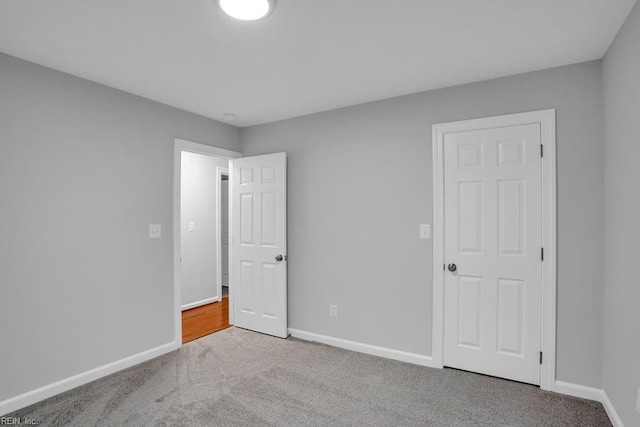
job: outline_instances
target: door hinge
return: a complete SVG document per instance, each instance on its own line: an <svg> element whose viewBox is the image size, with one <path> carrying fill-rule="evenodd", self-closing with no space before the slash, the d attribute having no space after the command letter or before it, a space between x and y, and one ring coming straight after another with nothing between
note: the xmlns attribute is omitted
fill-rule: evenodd
<svg viewBox="0 0 640 427"><path fill-rule="evenodd" d="M543 146L541 143L540 148L540 157L543 157L544 153Z"/></svg>
<svg viewBox="0 0 640 427"><path fill-rule="evenodd" d="M542 364L543 364L543 353L544 352L540 351L539 356L539 363Z"/></svg>
<svg viewBox="0 0 640 427"><path fill-rule="evenodd" d="M544 248L541 248L541 261L544 261Z"/></svg>

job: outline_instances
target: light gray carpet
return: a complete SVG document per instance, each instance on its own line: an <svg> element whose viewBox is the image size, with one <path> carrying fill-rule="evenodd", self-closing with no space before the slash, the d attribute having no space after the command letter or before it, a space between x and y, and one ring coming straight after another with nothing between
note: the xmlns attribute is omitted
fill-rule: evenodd
<svg viewBox="0 0 640 427"><path fill-rule="evenodd" d="M283 340L232 327L192 342L177 351L62 394L19 411L10 416L35 418L44 425L243 425L300 425L489 426L611 426L602 406L598 403L542 391L537 387L450 369L441 370L426 368L293 339Z"/></svg>

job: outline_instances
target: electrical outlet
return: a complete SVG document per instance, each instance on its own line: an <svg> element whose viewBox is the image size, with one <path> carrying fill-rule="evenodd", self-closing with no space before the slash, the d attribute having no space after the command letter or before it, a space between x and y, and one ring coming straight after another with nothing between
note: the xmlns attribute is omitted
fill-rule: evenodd
<svg viewBox="0 0 640 427"><path fill-rule="evenodd" d="M430 239L431 237L431 232L430 225L428 224L420 224L419 233L419 237L422 239Z"/></svg>
<svg viewBox="0 0 640 427"><path fill-rule="evenodd" d="M159 224L150 224L149 227L149 237L150 239L154 239L161 238L161 225Z"/></svg>
<svg viewBox="0 0 640 427"><path fill-rule="evenodd" d="M188 225L188 231L191 232L195 232L195 222L189 222Z"/></svg>
<svg viewBox="0 0 640 427"><path fill-rule="evenodd" d="M329 309L329 315L332 317L337 317L338 315L338 306L336 305L330 304Z"/></svg>
<svg viewBox="0 0 640 427"><path fill-rule="evenodd" d="M639 414L640 412L640 389L639 387L638 392L636 406L636 410Z"/></svg>

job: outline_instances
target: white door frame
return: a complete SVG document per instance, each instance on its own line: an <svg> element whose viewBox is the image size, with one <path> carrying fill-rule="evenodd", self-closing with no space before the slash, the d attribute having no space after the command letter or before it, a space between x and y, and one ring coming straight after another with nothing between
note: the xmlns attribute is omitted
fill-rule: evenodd
<svg viewBox="0 0 640 427"><path fill-rule="evenodd" d="M174 144L174 168L173 191L173 253L174 275L174 342L178 347L182 347L181 290L180 274L181 268L181 211L180 207L181 193L181 152L185 151L200 154L231 160L242 157L242 153L188 141L176 138ZM230 275L229 279L230 297L230 323L232 323L231 302L232 276ZM232 266L233 256L232 250L229 254L229 265ZM229 216L230 226L231 230L232 218ZM233 237L230 231L229 239L232 240ZM231 181L230 184L230 195L231 193Z"/></svg>
<svg viewBox="0 0 640 427"><path fill-rule="evenodd" d="M432 349L433 368L444 368L444 270L439 267L445 264L444 253L444 135L450 133L540 123L541 127L541 143L545 149L542 159L542 242L544 250L544 260L542 264L542 311L541 350L544 354L541 370L540 385L541 389L553 391L555 386L556 344L556 272L557 268L556 255L556 109L538 111L433 125L432 144L433 166L433 312Z"/></svg>

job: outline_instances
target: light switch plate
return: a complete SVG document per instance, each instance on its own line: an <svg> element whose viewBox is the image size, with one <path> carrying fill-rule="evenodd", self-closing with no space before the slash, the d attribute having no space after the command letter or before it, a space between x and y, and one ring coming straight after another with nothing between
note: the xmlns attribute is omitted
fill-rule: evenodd
<svg viewBox="0 0 640 427"><path fill-rule="evenodd" d="M431 237L431 232L430 225L428 224L420 224L420 230L419 235L421 239L430 239Z"/></svg>
<svg viewBox="0 0 640 427"><path fill-rule="evenodd" d="M193 222L189 222L188 225L188 231L190 232L194 232L195 230L195 223Z"/></svg>
<svg viewBox="0 0 640 427"><path fill-rule="evenodd" d="M150 224L149 227L149 238L152 239L156 239L161 238L161 225L159 224Z"/></svg>
<svg viewBox="0 0 640 427"><path fill-rule="evenodd" d="M329 315L332 317L337 317L338 315L338 311L337 313L338 308L337 305L330 304L329 309Z"/></svg>

